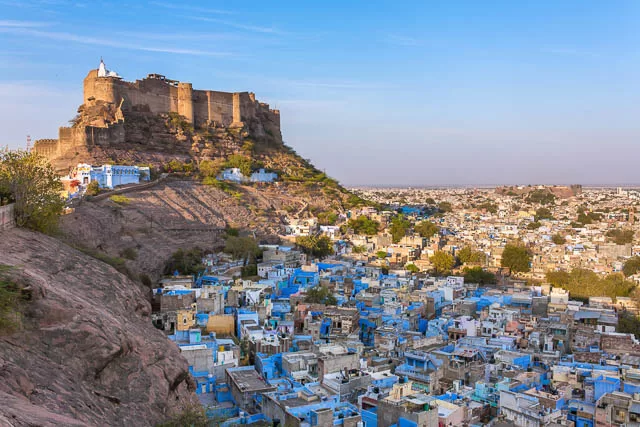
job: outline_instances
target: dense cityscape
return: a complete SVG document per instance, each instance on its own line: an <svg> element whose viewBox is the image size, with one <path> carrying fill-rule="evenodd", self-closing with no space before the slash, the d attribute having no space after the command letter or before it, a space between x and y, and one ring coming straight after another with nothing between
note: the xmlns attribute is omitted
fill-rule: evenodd
<svg viewBox="0 0 640 427"><path fill-rule="evenodd" d="M156 294L159 313L153 315L157 325L169 331L191 364L202 402L210 402L208 412L224 419L236 409L269 420L285 420L285 425L406 425L429 426L458 425L634 425L637 421L640 356L637 283L640 264L634 239L636 190L527 186L480 190L468 189L424 190L406 189L358 190L358 194L380 205L350 211L329 226L313 217L292 221L285 228L299 245L261 246L262 260L256 265L260 280L235 279L207 272L220 269L221 258L206 258L207 270L195 280L181 276L166 280ZM327 238L327 258L313 256L324 248L323 244L304 245L310 239L320 242Z"/></svg>
<svg viewBox="0 0 640 427"><path fill-rule="evenodd" d="M0 0L0 287L0 427L243 427L640 427L640 183L635 162L638 156L640 1L592 2L410 1L404 2L232 2L143 0L87 3L79 0Z"/></svg>

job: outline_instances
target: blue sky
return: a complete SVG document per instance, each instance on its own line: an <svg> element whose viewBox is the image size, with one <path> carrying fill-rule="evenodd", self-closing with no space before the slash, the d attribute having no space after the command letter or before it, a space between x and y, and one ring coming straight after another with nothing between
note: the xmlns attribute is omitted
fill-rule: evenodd
<svg viewBox="0 0 640 427"><path fill-rule="evenodd" d="M637 165L640 151L640 1L475 1L261 2L130 1L0 0L0 124L4 132L0 145L22 146L27 133L35 139L57 137L57 127L66 124L82 101L82 78L104 58L107 66L131 81L155 72L193 84L194 88L255 92L258 99L281 109L284 140L306 158L347 185L419 185L533 183L640 183Z"/></svg>

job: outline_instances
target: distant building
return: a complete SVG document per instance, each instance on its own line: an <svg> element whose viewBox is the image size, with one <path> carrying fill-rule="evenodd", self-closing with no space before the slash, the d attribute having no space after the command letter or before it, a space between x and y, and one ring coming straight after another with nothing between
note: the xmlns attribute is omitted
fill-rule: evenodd
<svg viewBox="0 0 640 427"><path fill-rule="evenodd" d="M150 177L150 171L149 167L114 165L93 166L88 164L81 163L69 174L68 179L74 181L79 181L80 185L85 186L94 181L97 181L100 188L106 188L111 189L118 186L132 184L138 184L142 181L149 181Z"/></svg>
<svg viewBox="0 0 640 427"><path fill-rule="evenodd" d="M239 168L228 168L223 170L218 177L219 180L232 182L237 183L243 183L247 182L258 183L270 183L275 181L278 177L277 173L271 172L266 172L264 168L252 173L249 177L248 177L243 174Z"/></svg>

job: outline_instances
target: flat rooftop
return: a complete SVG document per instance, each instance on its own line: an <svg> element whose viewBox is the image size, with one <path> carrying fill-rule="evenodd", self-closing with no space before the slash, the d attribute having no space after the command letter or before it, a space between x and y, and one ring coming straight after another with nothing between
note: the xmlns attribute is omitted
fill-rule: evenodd
<svg viewBox="0 0 640 427"><path fill-rule="evenodd" d="M227 372L230 377L235 383L241 391L258 391L268 389L274 389L274 387L267 384L265 380L253 369L246 369L240 370L232 369L228 369Z"/></svg>

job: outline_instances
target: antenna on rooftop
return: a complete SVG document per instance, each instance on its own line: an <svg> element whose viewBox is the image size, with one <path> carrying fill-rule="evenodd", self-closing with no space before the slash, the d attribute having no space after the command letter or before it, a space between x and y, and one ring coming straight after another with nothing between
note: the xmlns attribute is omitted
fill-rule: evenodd
<svg viewBox="0 0 640 427"><path fill-rule="evenodd" d="M28 135L26 137L26 151L29 152L31 151L31 137L32 136Z"/></svg>

